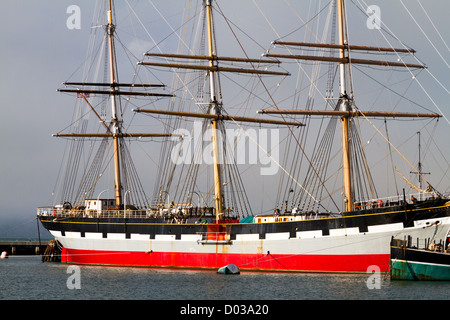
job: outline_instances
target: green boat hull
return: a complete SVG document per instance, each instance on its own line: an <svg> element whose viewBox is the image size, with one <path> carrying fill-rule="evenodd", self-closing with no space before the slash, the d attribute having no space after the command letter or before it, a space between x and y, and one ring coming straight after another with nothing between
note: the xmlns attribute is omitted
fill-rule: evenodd
<svg viewBox="0 0 450 320"><path fill-rule="evenodd" d="M437 265L426 263L422 263L410 261L405 261L393 260L391 263L391 280L424 280L433 281L437 280L442 281L450 281L450 266L442 265Z"/></svg>
<svg viewBox="0 0 450 320"><path fill-rule="evenodd" d="M392 280L429 280L427 281L439 280L450 281L450 254L442 250L438 251L434 251L422 249L418 249L410 246L411 242L394 239L391 245L391 259L390 272Z"/></svg>

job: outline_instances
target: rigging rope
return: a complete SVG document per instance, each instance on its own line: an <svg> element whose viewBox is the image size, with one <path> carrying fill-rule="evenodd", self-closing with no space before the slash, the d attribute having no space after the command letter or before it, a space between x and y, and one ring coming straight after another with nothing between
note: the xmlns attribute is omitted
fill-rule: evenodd
<svg viewBox="0 0 450 320"><path fill-rule="evenodd" d="M411 18L417 26L428 41L435 50L436 52L446 65L449 69L450 67L450 65L448 64L434 44L424 31L417 21L405 5L402 0L400 0L400 2ZM423 10L423 7L422 8Z"/></svg>
<svg viewBox="0 0 450 320"><path fill-rule="evenodd" d="M390 144L386 144L388 145L389 153L389 157L391 164L393 172L394 181L396 194L398 195L399 193L398 188L397 181L394 169L394 164L392 156L392 150ZM389 135L387 124L386 118L384 121L386 134L388 140L390 140Z"/></svg>
<svg viewBox="0 0 450 320"><path fill-rule="evenodd" d="M362 111L358 109L358 110L361 114L373 127L386 141L386 142L390 144L390 145L405 161L418 175L420 175L423 180L430 185L431 185L429 181L424 178L422 174L418 172L418 171L403 155L391 142L387 139L373 123L368 119Z"/></svg>
<svg viewBox="0 0 450 320"><path fill-rule="evenodd" d="M239 45L247 59L249 58L239 39L237 37L230 24L225 16L222 11L218 3L216 4L220 12L223 17L229 28ZM301 146L298 140L294 134L291 127L287 126L288 129L291 133L297 143L298 146L301 150L312 168L316 172L315 168L312 165L311 161L307 156L304 150ZM279 110L277 104L268 90L264 82L259 74L257 74L258 79L265 89L272 102L275 107ZM329 193L321 178L318 176L325 190ZM292 175L288 174L299 186L303 188L298 182L298 181L293 178ZM287 173L287 172L275 159L275 161L280 168ZM251 67L256 70L255 66L250 62ZM283 121L286 121L284 116L281 114ZM318 203L320 202L313 197L312 198ZM333 201L337 208L339 207Z"/></svg>
<svg viewBox="0 0 450 320"><path fill-rule="evenodd" d="M419 80L414 75L409 67L406 67L406 68L413 78L425 94L440 113L447 122L449 124L450 124L450 120L444 114L436 103L425 89ZM425 68L426 72L448 93L450 93L450 91L445 87L443 85L438 79L436 79L434 75L430 72L428 68ZM384 26L395 39L398 39L398 37L394 36L393 32L381 21L382 25L384 25ZM393 47L384 34L380 32L380 33L387 43L389 43L389 44L392 49ZM358 2L362 1L366 6L367 8L368 6L364 0L358 0ZM401 60L402 57L397 53L396 52L397 58ZM418 58L414 56L415 59L420 62ZM402 42L401 44L406 48L407 48Z"/></svg>

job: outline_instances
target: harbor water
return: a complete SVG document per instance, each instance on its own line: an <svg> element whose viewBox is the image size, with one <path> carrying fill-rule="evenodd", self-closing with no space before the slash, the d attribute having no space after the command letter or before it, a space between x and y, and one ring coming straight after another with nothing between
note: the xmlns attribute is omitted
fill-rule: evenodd
<svg viewBox="0 0 450 320"><path fill-rule="evenodd" d="M450 282L430 282L392 281L384 274L371 273L355 275L327 274L275 273L242 272L238 275L230 275L218 274L214 271L175 270L80 266L73 266L52 262L42 262L40 256L10 256L9 258L0 260L0 300L7 300L265 300L269 301L278 300L412 300L447 300L450 292Z"/></svg>

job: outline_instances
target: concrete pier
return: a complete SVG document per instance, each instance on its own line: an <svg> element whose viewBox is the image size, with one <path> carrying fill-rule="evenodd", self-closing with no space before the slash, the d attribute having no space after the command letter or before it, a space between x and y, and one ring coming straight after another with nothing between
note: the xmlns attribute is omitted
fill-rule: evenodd
<svg viewBox="0 0 450 320"><path fill-rule="evenodd" d="M19 240L0 240L0 253L6 250L8 256L17 255L39 255L44 254L46 248L49 243L48 240L35 241Z"/></svg>

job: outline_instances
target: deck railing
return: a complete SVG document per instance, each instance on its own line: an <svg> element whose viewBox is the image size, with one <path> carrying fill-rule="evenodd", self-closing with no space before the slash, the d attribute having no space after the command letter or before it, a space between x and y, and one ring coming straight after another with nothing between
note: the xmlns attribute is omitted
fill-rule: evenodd
<svg viewBox="0 0 450 320"><path fill-rule="evenodd" d="M37 209L37 216L62 217L75 217L108 218L113 218L148 217L155 213L151 210L104 210L66 209L55 207L41 207Z"/></svg>
<svg viewBox="0 0 450 320"><path fill-rule="evenodd" d="M63 208L62 206L44 207L37 208L37 216L62 217L114 218L146 218L151 217L167 219L175 219L175 224L180 219L195 216L201 216L206 217L215 215L213 208L209 207L178 206L168 205L163 205L155 208L135 210L123 210L118 209L106 210L91 210L74 208L70 209ZM406 199L406 203L414 203L420 199L425 200L432 199L437 196L433 194L417 194L402 195L372 199L355 203L355 210L362 210L380 207L386 207L396 205L403 205Z"/></svg>
<svg viewBox="0 0 450 320"><path fill-rule="evenodd" d="M433 193L431 194L417 193L412 194L392 196L377 198L372 199L363 201L355 202L355 210L362 210L379 207L386 207L394 205L400 205L405 203L414 203L418 201L421 201L435 198L437 196Z"/></svg>
<svg viewBox="0 0 450 320"><path fill-rule="evenodd" d="M99 210L73 209L68 209L58 206L56 207L41 207L37 208L37 215L40 216L56 217L60 218L71 217L96 218L147 218L151 217L158 218L162 218L166 220L172 220L176 223L187 218L200 216L205 217L212 217L214 214L212 208L198 208L198 210L191 210L194 208L174 208L168 209L164 207L147 209L133 210L128 209L126 210L121 209Z"/></svg>

